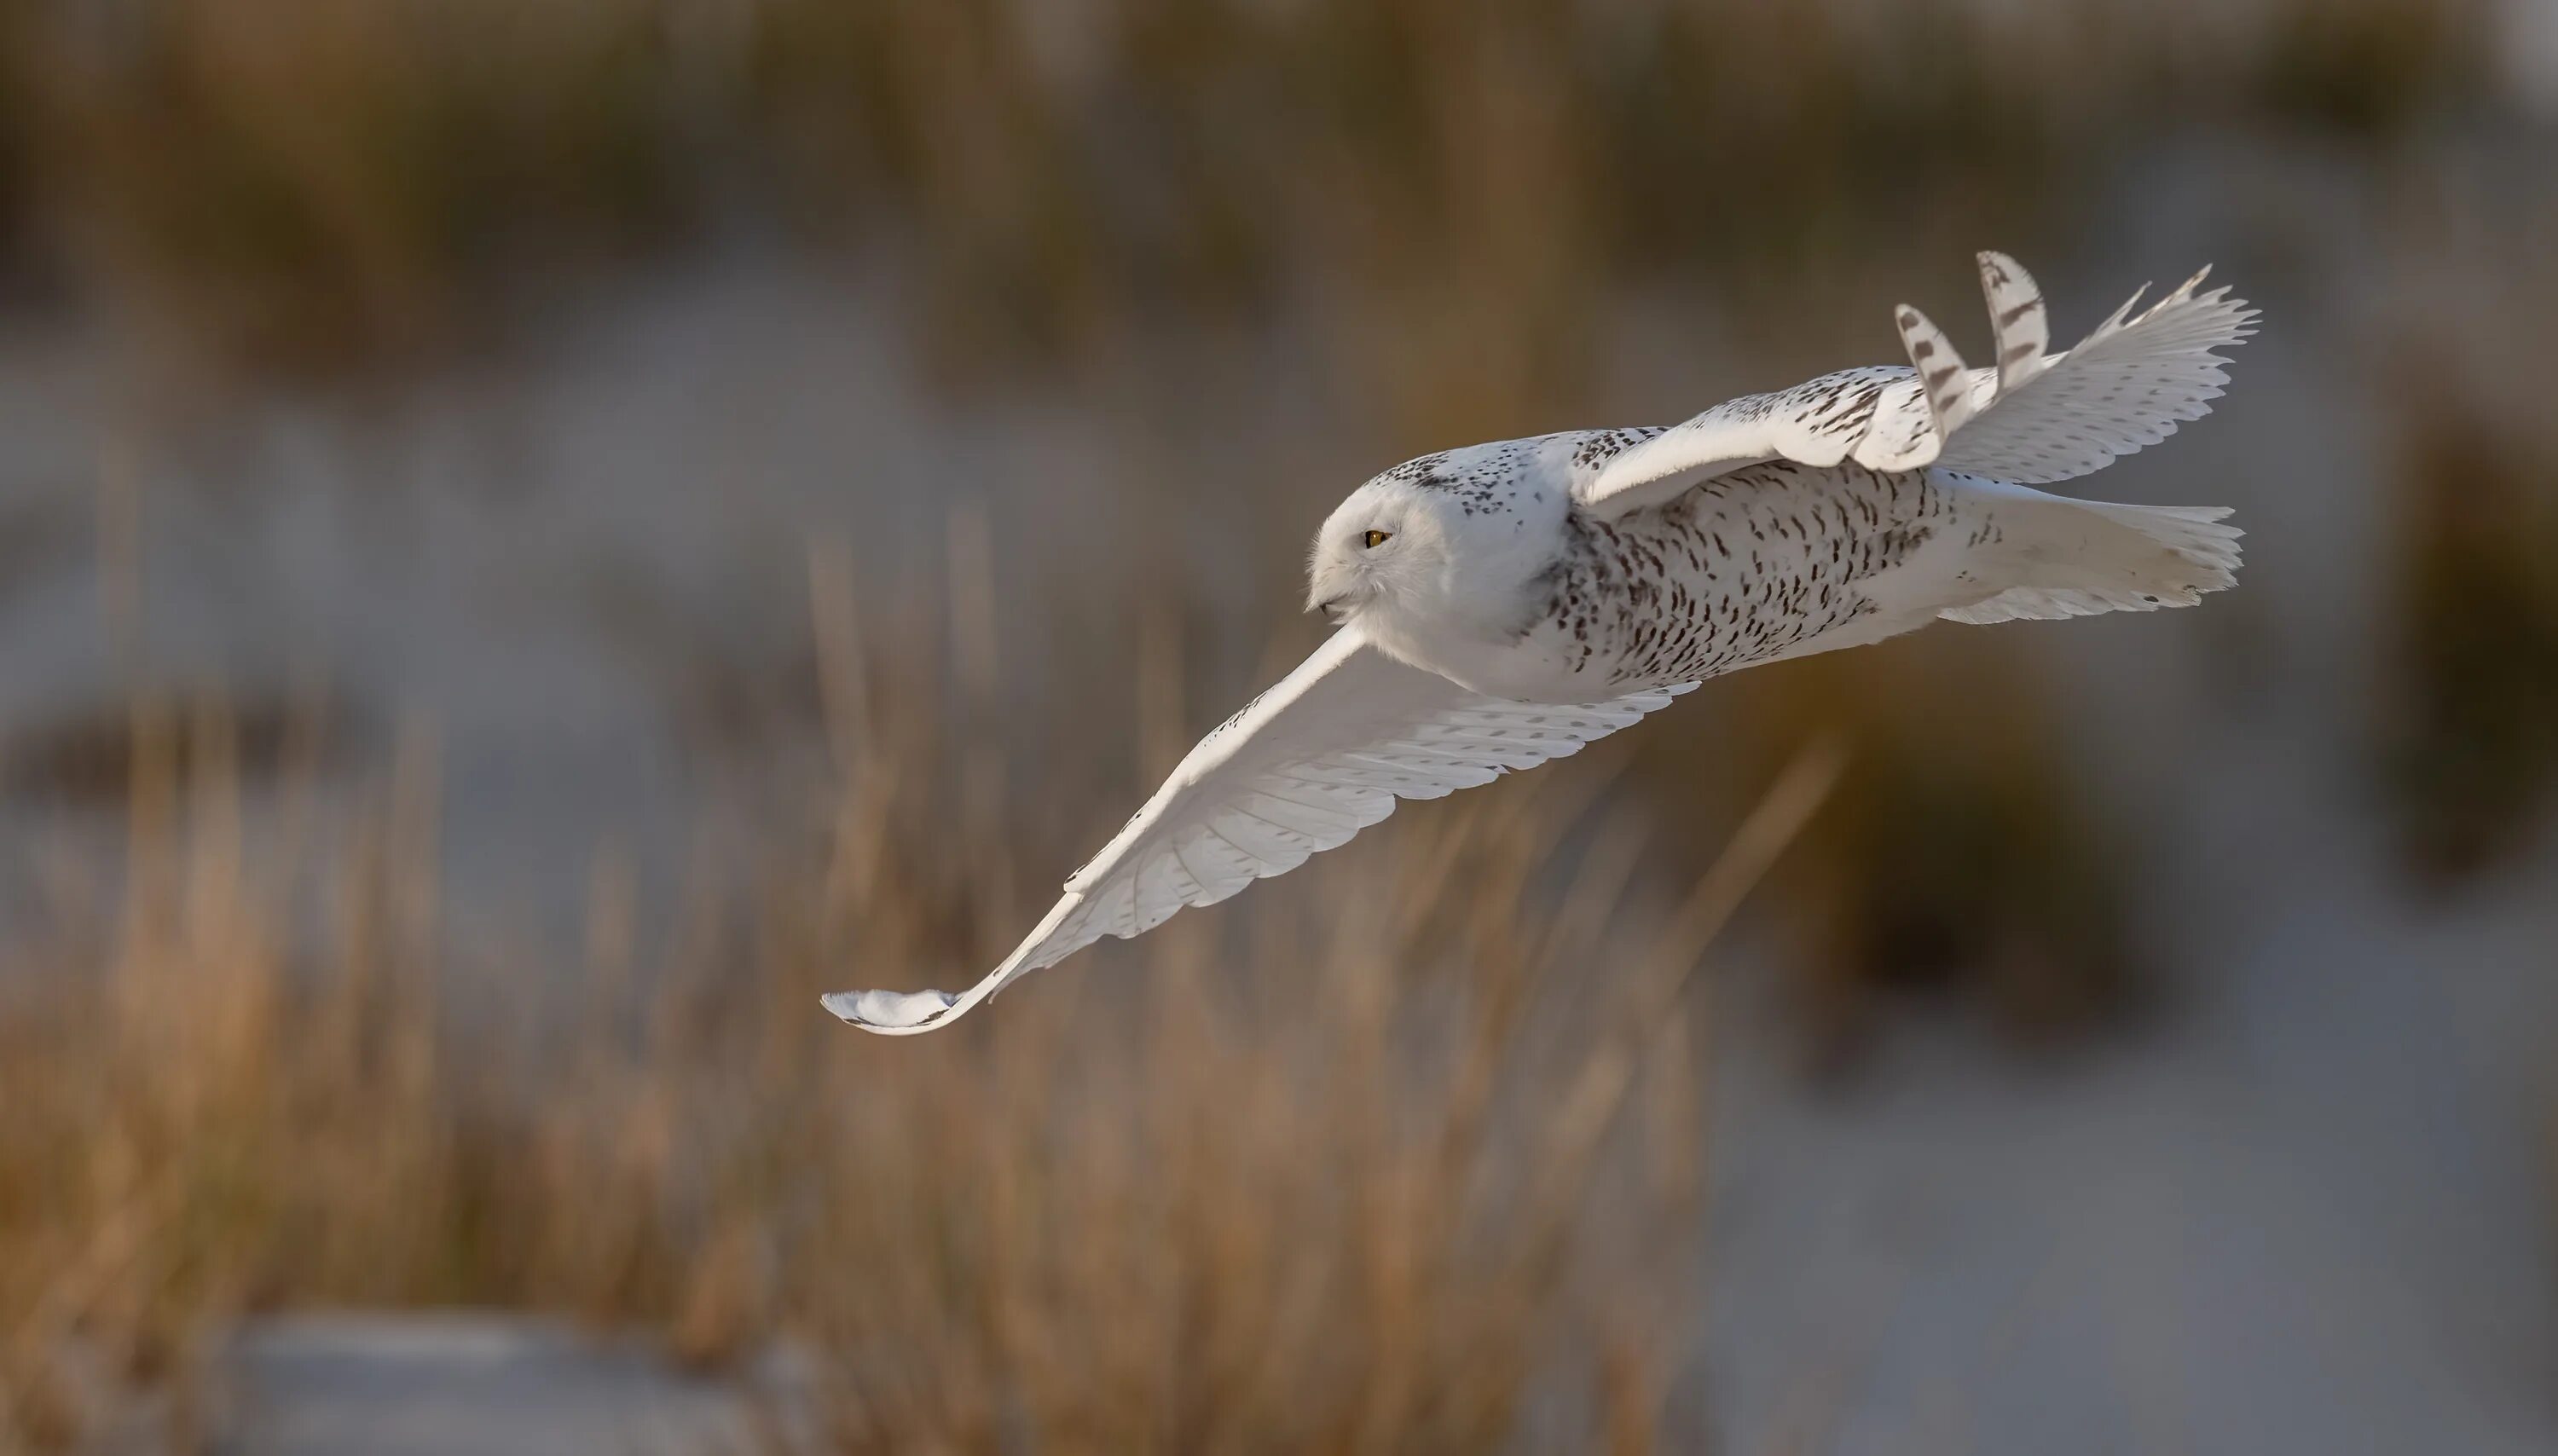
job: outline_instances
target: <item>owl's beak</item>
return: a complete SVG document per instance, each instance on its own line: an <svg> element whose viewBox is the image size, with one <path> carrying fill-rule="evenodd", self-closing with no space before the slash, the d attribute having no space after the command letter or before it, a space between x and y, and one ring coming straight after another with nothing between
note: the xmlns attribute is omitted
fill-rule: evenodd
<svg viewBox="0 0 2558 1456"><path fill-rule="evenodd" d="M1309 611L1321 611L1334 623L1346 621L1373 592L1373 586L1357 563L1329 556L1318 560L1311 572L1305 600Z"/></svg>

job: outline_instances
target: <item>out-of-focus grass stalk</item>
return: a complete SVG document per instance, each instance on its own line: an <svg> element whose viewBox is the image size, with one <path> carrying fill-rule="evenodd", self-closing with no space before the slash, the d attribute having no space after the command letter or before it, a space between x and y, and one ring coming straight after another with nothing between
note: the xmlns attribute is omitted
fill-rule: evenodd
<svg viewBox="0 0 2558 1456"><path fill-rule="evenodd" d="M210 344L217 357L331 373L349 359L451 345L543 299L557 268L679 244L749 209L823 247L849 234L909 249L924 262L924 342L952 369L1109 341L1137 315L1336 301L1328 320L1416 431L1466 433L1445 388L1493 408L1553 394L1611 281L1746 261L1759 284L1884 231L1898 249L1942 229L1947 249L1969 248L1982 215L2035 216L2047 196L2092 183L2112 146L2178 125L2311 126L2358 140L2404 131L2493 91L2487 0L2088 0L2070 4L1522 0L1488 11L1421 0L1124 0L1073 9L929 0L597 0L566 7L473 0L176 0L125 8L36 0L0 11L0 251L43 254L159 336Z"/></svg>
<svg viewBox="0 0 2558 1456"><path fill-rule="evenodd" d="M142 1383L185 1372L205 1335L242 1314L287 1307L494 1304L657 1331L686 1358L713 1365L783 1342L814 1360L813 1431L831 1451L991 1450L1029 1429L1051 1450L1479 1450L1512 1444L1650 1446L1691 1315L1702 1138L1695 1035L1674 1004L1679 978L1827 783L1819 757L1792 771L1679 910L1640 871L1639 834L1607 805L1605 766L1551 770L1421 810L1244 902L1032 979L968 1026L909 1043L855 1037L815 1011L813 993L847 977L925 980L985 962L1019 929L987 885L1030 866L1000 778L985 804L986 683L956 693L911 631L859 632L840 552L810 556L819 680L841 784L724 898L687 894L672 918L623 858L597 860L584 958L493 949L449 933L439 906L435 753L416 737L380 792L350 803L290 782L253 804L219 704L201 703L134 736L132 841L102 917L60 913L0 950L0 1450L68 1440L84 1397L75 1356Z"/></svg>

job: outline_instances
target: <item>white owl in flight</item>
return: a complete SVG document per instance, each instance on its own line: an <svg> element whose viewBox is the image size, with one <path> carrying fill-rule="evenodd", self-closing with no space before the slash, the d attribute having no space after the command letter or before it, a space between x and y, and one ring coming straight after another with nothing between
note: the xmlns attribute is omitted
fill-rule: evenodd
<svg viewBox="0 0 2558 1456"><path fill-rule="evenodd" d="M1434 798L1562 756L1658 709L1707 678L1776 660L1875 642L1943 618L1971 624L2182 605L2232 585L2240 554L2224 509L2080 502L2030 487L2090 473L2203 416L2227 379L2217 350L2248 336L2254 310L2194 278L2134 319L2129 300L2073 349L2051 354L2045 305L2030 275L2003 254L1978 257L1996 346L1995 367L1967 369L1942 331L1912 307L1895 314L1911 364L1845 369L1781 391L1727 401L1675 427L1574 432L1461 448L1403 463L1360 485L1330 515L1313 544L1308 598L1342 625L1308 660L1202 740L1012 953L966 993L837 992L823 1002L848 1023L899 1035L946 1026L1026 972L1050 966L1105 935L1136 937L1188 905L1208 905L1346 842L1407 798Z"/></svg>

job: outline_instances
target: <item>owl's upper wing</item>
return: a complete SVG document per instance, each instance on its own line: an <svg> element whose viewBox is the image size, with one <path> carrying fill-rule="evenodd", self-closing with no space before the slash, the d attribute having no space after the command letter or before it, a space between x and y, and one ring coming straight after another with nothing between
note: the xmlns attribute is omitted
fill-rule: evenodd
<svg viewBox="0 0 2558 1456"><path fill-rule="evenodd" d="M1304 663L1202 740L1112 841L1066 883L1065 894L1012 954L965 993L862 992L826 995L826 1007L855 1026L905 1035L948 1024L1023 973L1052 965L1105 935L1133 938L1189 905L1207 905L1233 895L1257 878L1283 873L1390 815L1398 799L1433 798L1570 753L1663 706L1686 687L1644 692L1580 707L1490 699L1384 655L1353 624L1337 632Z"/></svg>
<svg viewBox="0 0 2558 1456"><path fill-rule="evenodd" d="M2082 473L2164 438L2182 421L2201 417L2226 377L2211 349L2244 338L2253 312L2222 290L2197 295L2203 273L2127 324L2133 297L2075 349L2050 354L2046 305L2030 274L2004 254L1984 252L1978 262L1998 354L1995 367L1968 369L1941 331L1912 307L1898 308L1895 321L1913 364L1842 370L1778 392L1735 398L1608 459L1574 482L1581 507L1607 519L1673 498L1699 482L1750 463L1778 459L1824 467L1850 461L1877 470L1909 470L1932 463L2026 484Z"/></svg>
<svg viewBox="0 0 2558 1456"><path fill-rule="evenodd" d="M1886 454L1918 464L1933 457L1932 438L1923 429L1892 428L1912 417L1925 421L1915 371L1908 366L1869 366L1830 373L1784 390L1731 399L1612 457L1574 481L1575 499L1586 510L1606 520L1670 500L1701 482L1745 465L1780 459L1817 466L1831 466L1853 458L1871 465ZM1905 443L1903 449L1885 453L1880 442L1886 438ZM1914 434L1923 458L1906 447Z"/></svg>
<svg viewBox="0 0 2558 1456"><path fill-rule="evenodd" d="M2001 385L1960 436L1947 443L1936 463L1944 467L2016 483L2042 484L2084 474L2174 435L2180 424L2203 418L2227 381L2226 359L2212 350L2235 345L2252 334L2257 311L2222 288L2198 293L2207 267L2129 322L2138 292L2065 354L2046 357L2022 379Z"/></svg>

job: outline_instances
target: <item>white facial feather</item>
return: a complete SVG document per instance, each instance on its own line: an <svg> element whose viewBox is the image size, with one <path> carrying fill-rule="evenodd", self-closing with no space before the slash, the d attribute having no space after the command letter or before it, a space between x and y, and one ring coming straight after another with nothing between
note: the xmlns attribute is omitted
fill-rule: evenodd
<svg viewBox="0 0 2558 1456"><path fill-rule="evenodd" d="M1551 567L1561 549L1569 491L1547 440L1496 443L1408 462L1367 481L1337 507L1315 539L1310 561L1308 607L1329 609L1340 619L1363 621L1379 634L1487 641L1516 635L1538 604L1532 584ZM1373 546L1366 543L1372 530L1386 537Z"/></svg>

